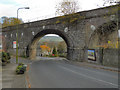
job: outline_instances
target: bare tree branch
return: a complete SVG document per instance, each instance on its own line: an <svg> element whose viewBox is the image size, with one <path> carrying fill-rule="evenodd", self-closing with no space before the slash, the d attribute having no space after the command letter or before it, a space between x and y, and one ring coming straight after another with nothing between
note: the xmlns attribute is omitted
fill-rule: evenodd
<svg viewBox="0 0 120 90"><path fill-rule="evenodd" d="M64 0L57 5L56 6L56 15L62 15L60 16L64 15L76 13L79 9L78 1L72 0L73 1L69 0Z"/></svg>

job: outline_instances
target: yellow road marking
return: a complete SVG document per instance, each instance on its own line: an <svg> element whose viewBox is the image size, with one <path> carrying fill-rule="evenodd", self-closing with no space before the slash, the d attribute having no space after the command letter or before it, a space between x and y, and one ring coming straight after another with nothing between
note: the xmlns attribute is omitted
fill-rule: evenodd
<svg viewBox="0 0 120 90"><path fill-rule="evenodd" d="M31 88L31 83L30 85L29 78L28 74L27 72L26 79L28 84L28 88ZM26 69L28 73L29 69L29 64Z"/></svg>

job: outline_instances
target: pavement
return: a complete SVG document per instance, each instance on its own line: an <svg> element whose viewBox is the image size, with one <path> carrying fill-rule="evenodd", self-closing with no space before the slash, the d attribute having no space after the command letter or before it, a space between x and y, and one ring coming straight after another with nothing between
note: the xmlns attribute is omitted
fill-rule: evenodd
<svg viewBox="0 0 120 90"><path fill-rule="evenodd" d="M2 67L2 88L12 88L12 83L14 82L15 74L16 76L15 71L15 70L17 66L16 64L10 63L8 64L7 65Z"/></svg>
<svg viewBox="0 0 120 90"><path fill-rule="evenodd" d="M26 71L25 74L21 74L17 75L15 71L17 66L15 59L16 58L9 60L12 62L6 65L7 66L2 66L2 70L0 72L1 74L0 75L2 75L2 88L26 88L27 87L26 82ZM32 61L29 60L21 59L20 58L19 63L21 62L25 64L28 64Z"/></svg>

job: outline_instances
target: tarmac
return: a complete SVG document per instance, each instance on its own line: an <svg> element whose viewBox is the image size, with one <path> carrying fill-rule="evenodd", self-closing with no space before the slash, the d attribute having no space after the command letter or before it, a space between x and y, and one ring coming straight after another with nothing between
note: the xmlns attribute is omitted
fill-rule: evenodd
<svg viewBox="0 0 120 90"><path fill-rule="evenodd" d="M90 63L86 62L74 62L72 61L73 64L79 65L83 66L88 67L99 69L103 69L108 71L119 72L120 72L120 70L119 69L114 67L105 66L98 64L92 63L88 62ZM70 60L69 62L71 62Z"/></svg>
<svg viewBox="0 0 120 90"><path fill-rule="evenodd" d="M28 85L26 79L26 73L24 74L17 75L15 71L17 66L16 62L15 64L15 59L11 59L10 61L12 62L6 65L7 66L3 66L1 67L0 65L0 77L3 77L1 78L0 79L0 89L3 88L28 88ZM78 65L86 66L89 67L98 69L102 69L112 71L118 72L118 68L109 67L100 65L96 65L91 63L81 62L74 62L66 60L66 62L71 63ZM33 61L22 59L18 61L21 62L25 64L29 64L33 62Z"/></svg>

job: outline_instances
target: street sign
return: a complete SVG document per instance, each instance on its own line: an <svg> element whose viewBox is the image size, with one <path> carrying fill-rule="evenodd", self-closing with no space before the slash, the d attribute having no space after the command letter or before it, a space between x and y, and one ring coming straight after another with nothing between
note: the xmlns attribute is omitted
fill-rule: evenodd
<svg viewBox="0 0 120 90"><path fill-rule="evenodd" d="M16 41L13 41L13 48L16 48Z"/></svg>

